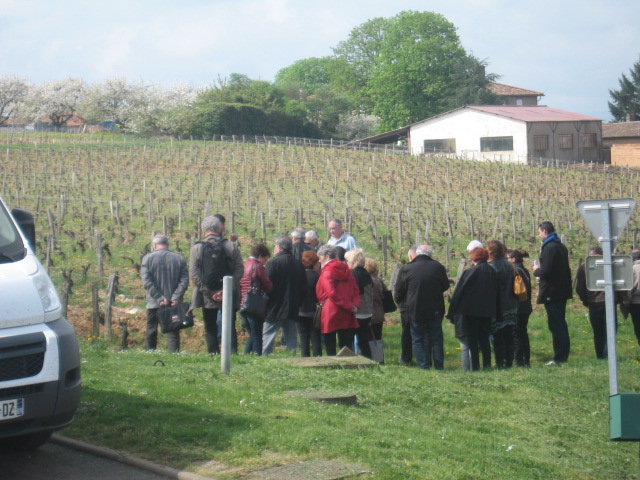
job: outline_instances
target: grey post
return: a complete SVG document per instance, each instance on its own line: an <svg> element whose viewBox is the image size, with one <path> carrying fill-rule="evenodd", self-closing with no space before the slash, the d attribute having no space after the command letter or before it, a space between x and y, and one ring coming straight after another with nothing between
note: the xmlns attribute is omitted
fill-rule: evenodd
<svg viewBox="0 0 640 480"><path fill-rule="evenodd" d="M231 324L233 309L233 276L225 276L223 280L222 320L221 344L221 371L226 374L230 374L231 341Z"/></svg>
<svg viewBox="0 0 640 480"><path fill-rule="evenodd" d="M599 239L603 252L605 302L607 338L608 360L610 387L610 396L619 394L617 364L616 336L615 321L615 296L613 279L612 246L610 216L610 208L604 208L601 210L602 222L602 238Z"/></svg>

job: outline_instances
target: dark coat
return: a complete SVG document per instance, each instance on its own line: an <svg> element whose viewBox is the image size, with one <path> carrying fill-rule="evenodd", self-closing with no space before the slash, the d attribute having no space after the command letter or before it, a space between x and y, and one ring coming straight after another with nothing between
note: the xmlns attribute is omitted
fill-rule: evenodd
<svg viewBox="0 0 640 480"><path fill-rule="evenodd" d="M518 308L518 315L532 314L532 305L531 301L532 293L531 278L529 272L522 263L518 263L514 265L525 283L528 299L519 303Z"/></svg>
<svg viewBox="0 0 640 480"><path fill-rule="evenodd" d="M499 317L500 309L500 291L498 278L494 269L487 262L481 262L464 271L457 284L451 300L447 318L454 320L456 315L465 315L478 317L495 318Z"/></svg>
<svg viewBox="0 0 640 480"><path fill-rule="evenodd" d="M306 275L302 263L293 258L290 251L280 251L277 255L268 262L265 267L267 274L273 285L273 289L269 299L265 321L270 322L274 322L285 319L297 319L299 308L306 291Z"/></svg>
<svg viewBox="0 0 640 480"><path fill-rule="evenodd" d="M291 253L294 258L300 261L302 260L302 254L306 251L312 251L313 249L302 240L296 240L293 244Z"/></svg>
<svg viewBox="0 0 640 480"><path fill-rule="evenodd" d="M573 294L572 290L571 273L568 256L568 251L564 244L559 241L551 241L543 244L541 249L539 258L540 266L534 273L539 279L539 292L537 300L537 304L567 300L572 298Z"/></svg>
<svg viewBox="0 0 640 480"><path fill-rule="evenodd" d="M317 302L316 291L316 287L320 273L314 270L305 269L306 281L306 291L303 302L301 304L299 311L299 316L314 317Z"/></svg>
<svg viewBox="0 0 640 480"><path fill-rule="evenodd" d="M444 266L426 255L418 255L408 264L403 267L400 272L394 288L394 296L397 302L403 304L405 312L414 320L431 320L440 319L444 316L445 310L443 293L449 289L449 281Z"/></svg>
<svg viewBox="0 0 640 480"><path fill-rule="evenodd" d="M504 257L499 257L490 262L489 264L497 273L499 284L500 284L501 308L503 312L508 312L506 311L517 309L519 303L517 298L514 293L513 286L515 274L515 267Z"/></svg>

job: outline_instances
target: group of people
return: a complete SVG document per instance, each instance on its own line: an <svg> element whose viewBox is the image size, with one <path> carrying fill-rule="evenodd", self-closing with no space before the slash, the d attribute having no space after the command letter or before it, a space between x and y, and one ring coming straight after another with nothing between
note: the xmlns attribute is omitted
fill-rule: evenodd
<svg viewBox="0 0 640 480"><path fill-rule="evenodd" d="M248 335L244 352L259 355L267 355L273 352L278 333L282 331L281 340L288 350L297 350L299 341L302 356L321 356L324 348L327 355L336 355L338 347L359 350L363 356L372 357L368 341L381 339L384 312L382 308L382 295L386 288L379 276L376 261L366 257L354 238L344 231L341 221L336 219L328 223L330 237L325 245L320 241L315 231L296 228L290 236L282 235L275 238L273 256L265 243L253 244L248 259L243 263L236 240L225 238L225 218L220 215L206 217L202 222L203 239L191 248L188 267L183 257L169 249L167 236L157 235L152 239L152 251L142 258L141 275L147 298L147 327L145 335L145 347L151 350L157 348L158 326L158 311L161 307L181 303L191 280L193 288L190 310L202 308L207 350L210 354L219 354L223 276L233 276L233 310L239 312ZM249 291L268 298L264 316L241 308ZM166 333L168 351L178 351L180 347L179 331ZM237 350L237 335L233 336L232 347ZM317 304L323 308L317 315Z"/></svg>
<svg viewBox="0 0 640 480"><path fill-rule="evenodd" d="M414 354L419 367L423 369L435 368L440 370L444 369L444 348L442 322L445 317L453 323L455 334L461 345L461 363L464 370L478 370L482 367L486 368L492 366L492 349L497 368L511 368L514 363L518 366L530 366L530 345L527 327L532 308L531 299L531 277L523 262L529 253L518 250L507 250L504 244L497 240L488 241L486 247L479 240L473 240L466 246L471 264L456 281L447 312L445 308L444 294L451 286L444 267L432 257L432 248L427 245L411 248L408 254L410 262L401 269L394 290L394 295L401 313L402 334L400 363L409 365ZM546 365L555 365L567 361L570 347L568 329L565 316L567 300L573 297L568 252L550 222L542 222L538 229L542 244L538 263L534 264L534 274L539 284L537 303L544 304L553 341L554 356ZM513 285L518 276L524 291L518 296Z"/></svg>
<svg viewBox="0 0 640 480"><path fill-rule="evenodd" d="M275 238L273 259L268 247L262 243L252 246L250 255L244 263L235 238L225 239L224 216L216 215L202 221L203 240L192 246L188 267L182 256L169 250L167 237L158 234L153 240L153 250L142 259L141 271L147 302L146 349L156 349L159 307L181 303L191 280L193 291L190 309L202 308L207 349L210 354L219 353L222 277L229 274L234 280L234 315L238 309L248 336L244 352L267 356L273 352L278 333L282 330L281 341L291 352L299 347L302 356L335 355L339 349L346 347L372 358L369 342L381 339L384 320L383 297L386 287L379 275L376 261L365 256L353 236L345 232L339 219L328 223L330 237L324 245L314 231L297 228L289 235ZM573 294L568 252L551 222L542 222L537 229L542 245L531 275L524 265L527 251L509 250L497 239L484 244L476 239L467 246L470 265L455 282L449 279L443 265L433 258L433 248L428 245L413 246L408 253L409 262L399 270L392 294L399 307L402 328L400 363L407 365L415 358L419 369L444 369L444 342L442 324L444 317L451 321L461 348L461 363L464 370L478 370L492 366L492 353L497 367L530 366L531 358L528 323L532 308L532 276L536 278L539 289L537 303L544 305L552 338L553 356L546 364L557 365L568 361L570 341L566 317L566 304ZM603 293L586 290L584 266L577 273L577 294L589 310L597 358L606 358L606 319ZM634 289L619 300L629 311L640 344L640 251L633 251ZM264 316L241 311L240 307L250 290L269 296ZM167 346L170 351L180 350L179 332L168 332ZM517 279L527 293L515 294L514 283ZM451 289L448 310L445 304L445 293ZM596 246L589 255L602 254ZM233 348L237 350L237 338L234 334Z"/></svg>

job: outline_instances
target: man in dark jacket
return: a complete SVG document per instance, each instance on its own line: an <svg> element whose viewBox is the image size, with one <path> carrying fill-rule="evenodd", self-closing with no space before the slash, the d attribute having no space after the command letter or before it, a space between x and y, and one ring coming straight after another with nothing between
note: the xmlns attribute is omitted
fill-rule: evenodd
<svg viewBox="0 0 640 480"><path fill-rule="evenodd" d="M445 309L443 293L449 288L449 281L444 267L438 262L432 259L432 246L422 245L416 249L416 255L412 261L402 269L395 285L394 294L397 301L403 305L410 320L413 349L419 368L429 369L433 366L440 370L444 370L444 353L442 325Z"/></svg>
<svg viewBox="0 0 640 480"><path fill-rule="evenodd" d="M567 361L570 350L570 341L566 318L566 301L572 298L572 291L571 274L567 249L561 242L552 223L545 220L539 226L539 237L543 240L539 258L539 265L534 265L533 273L538 278L539 284L538 304L544 304L548 319L548 327L552 335L554 357L545 365L556 365Z"/></svg>
<svg viewBox="0 0 640 480"><path fill-rule="evenodd" d="M274 286L269 299L263 332L263 356L272 353L277 333L281 327L285 335L287 349L294 352L297 347L297 335L296 322L300 305L306 290L306 275L302 263L294 258L291 253L292 247L292 241L285 235L276 238L274 251L275 255L265 266L266 272Z"/></svg>
<svg viewBox="0 0 640 480"><path fill-rule="evenodd" d="M302 259L302 254L306 251L312 250L311 247L304 242L305 234L304 229L298 227L292 231L291 235L292 245L291 254L296 260L301 261Z"/></svg>
<svg viewBox="0 0 640 480"><path fill-rule="evenodd" d="M604 291L588 291L586 283L586 269L585 264L581 264L576 274L576 292L584 306L588 308L589 318L593 331L593 339L597 359L607 359L607 338L606 317L605 296ZM603 252L601 247L597 246L590 249L589 256L602 256Z"/></svg>

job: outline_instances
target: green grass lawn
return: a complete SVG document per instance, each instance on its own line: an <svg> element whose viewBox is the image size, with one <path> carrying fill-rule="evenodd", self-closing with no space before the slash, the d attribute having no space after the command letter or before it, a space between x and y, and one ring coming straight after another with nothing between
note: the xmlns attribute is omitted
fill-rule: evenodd
<svg viewBox="0 0 640 480"><path fill-rule="evenodd" d="M215 477L237 479L250 471L301 460L324 459L359 464L372 469L371 479L615 479L638 478L638 446L635 442L621 443L609 441L608 397L609 391L607 362L595 360L588 320L581 305L568 310L573 353L568 363L560 367L543 367L551 355L551 342L541 310L537 310L530 322L533 355L531 368L463 373L459 365L459 348L450 324L445 323L446 372L423 371L398 365L400 331L397 323L385 327L387 364L374 369L352 370L343 369L319 370L290 367L277 360L288 355L282 351L268 358L234 355L230 375L221 374L220 359L202 354L171 355L163 351L148 353L136 348L123 352L99 342L82 341L84 391L81 406L73 426L64 431L65 435L187 470L208 473L199 466L213 459L230 467ZM631 321L621 321L618 340L620 392L640 392L640 361ZM357 394L358 406L331 405L283 395L290 390L323 390Z"/></svg>

